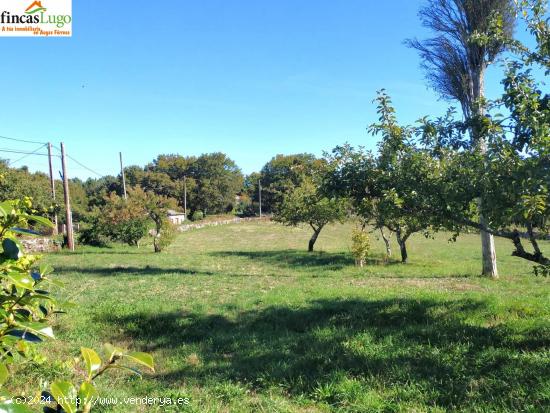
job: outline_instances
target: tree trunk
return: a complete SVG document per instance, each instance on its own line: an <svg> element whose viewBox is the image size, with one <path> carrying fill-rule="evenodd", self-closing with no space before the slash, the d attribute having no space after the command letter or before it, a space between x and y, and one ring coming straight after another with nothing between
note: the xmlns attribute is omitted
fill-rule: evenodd
<svg viewBox="0 0 550 413"><path fill-rule="evenodd" d="M403 263L407 263L408 257L407 249L406 246L406 242L410 234L405 234L407 235L403 236L402 235L401 229L397 229L396 233L396 237L398 244L400 248L401 258L401 262Z"/></svg>
<svg viewBox="0 0 550 413"><path fill-rule="evenodd" d="M482 275L496 279L499 277L498 272L496 254L493 235L485 231L481 231L482 251ZM484 217L480 214L480 224L485 225L486 223Z"/></svg>
<svg viewBox="0 0 550 413"><path fill-rule="evenodd" d="M474 99L474 107L473 114L478 120L473 128L472 137L482 154L485 155L487 151L487 144L486 139L479 123L480 118L484 116L485 112L480 100L484 98L484 84L485 68L480 68L479 72L475 74L473 95ZM481 232L482 256L482 275L496 279L498 278L498 273L496 253L493 235L483 230ZM480 213L479 223L483 225L487 224L483 215L483 193L478 202Z"/></svg>
<svg viewBox="0 0 550 413"><path fill-rule="evenodd" d="M323 227L315 228L314 225L310 224L314 232L310 240L309 241L308 248L308 252L313 252L314 248L314 246L321 231Z"/></svg>
<svg viewBox="0 0 550 413"><path fill-rule="evenodd" d="M161 251L161 247L159 243L161 234L161 227L162 227L161 223L156 223L155 229L156 231L153 241L154 249L155 253L160 253Z"/></svg>
<svg viewBox="0 0 550 413"><path fill-rule="evenodd" d="M391 257L392 252L391 250L390 239L387 237L386 236L383 228L381 226L380 229L381 235L385 244L386 252L387 257Z"/></svg>

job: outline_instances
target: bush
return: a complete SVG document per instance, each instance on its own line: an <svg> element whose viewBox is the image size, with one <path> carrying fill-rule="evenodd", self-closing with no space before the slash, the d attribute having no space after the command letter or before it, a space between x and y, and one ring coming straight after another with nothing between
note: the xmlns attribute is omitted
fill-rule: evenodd
<svg viewBox="0 0 550 413"><path fill-rule="evenodd" d="M357 266L363 267L364 265L370 249L370 239L366 231L362 228L357 227L353 230L352 235L352 244L351 251L354 258Z"/></svg>
<svg viewBox="0 0 550 413"><path fill-rule="evenodd" d="M110 239L127 244L131 246L139 246L140 241L146 234L149 226L146 217L136 217L132 218L129 218L114 225L109 232Z"/></svg>
<svg viewBox="0 0 550 413"><path fill-rule="evenodd" d="M160 232L157 234L155 234L154 243L155 252L161 252L167 247L172 244L176 237L177 233L177 227L168 220L167 219L162 222Z"/></svg>
<svg viewBox="0 0 550 413"><path fill-rule="evenodd" d="M201 221L203 218L204 220L204 215L202 211L198 210L197 210L195 211L194 211L191 217L191 220L194 221Z"/></svg>
<svg viewBox="0 0 550 413"><path fill-rule="evenodd" d="M86 245L101 247L105 246L108 242L108 238L103 224L100 218L99 212L96 211L88 217L88 221L82 225L80 230L78 234L78 239L79 243Z"/></svg>
<svg viewBox="0 0 550 413"><path fill-rule="evenodd" d="M146 235L148 228L148 216L141 206L131 200L126 200L114 194L110 194L105 200L105 205L101 210L97 208L89 215L87 224L81 231L79 235L79 241L84 244L95 246L105 246L108 241L122 242L131 246L139 246L139 241Z"/></svg>

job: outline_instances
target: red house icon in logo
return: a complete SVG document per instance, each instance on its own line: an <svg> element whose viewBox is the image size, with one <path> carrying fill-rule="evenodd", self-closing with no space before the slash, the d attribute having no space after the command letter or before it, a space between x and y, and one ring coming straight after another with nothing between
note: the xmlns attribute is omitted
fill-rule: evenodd
<svg viewBox="0 0 550 413"><path fill-rule="evenodd" d="M33 14L37 12L44 11L46 11L46 8L42 7L41 1L36 0L38 1L34 1L25 11L26 14Z"/></svg>

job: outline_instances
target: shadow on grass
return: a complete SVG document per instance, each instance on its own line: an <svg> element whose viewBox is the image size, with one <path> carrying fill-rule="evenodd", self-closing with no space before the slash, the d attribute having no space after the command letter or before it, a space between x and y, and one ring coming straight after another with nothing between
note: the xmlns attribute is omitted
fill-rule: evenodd
<svg viewBox="0 0 550 413"><path fill-rule="evenodd" d="M316 269L323 268L323 269L336 271L351 266L355 265L353 257L347 253L312 252L292 250L249 251L221 251L209 253L216 257L240 257L263 262L269 265L273 265L281 267L293 267ZM392 260L386 262L383 258L371 257L367 260L366 265L377 265L396 264L400 262Z"/></svg>
<svg viewBox="0 0 550 413"><path fill-rule="evenodd" d="M116 276L129 275L144 276L177 275L200 275L211 276L216 274L214 272L204 271L199 271L181 268L174 268L152 267L147 265L143 267L125 266L101 267L89 267L67 266L55 266L55 272L59 274L72 274L77 273L108 277L109 276Z"/></svg>
<svg viewBox="0 0 550 413"><path fill-rule="evenodd" d="M151 249L151 250L143 248L130 250L126 250L122 251L113 247L106 246L104 247L99 247L92 249L77 249L74 251L61 250L59 251L51 252L51 254L62 256L87 255L148 255L152 255L156 253Z"/></svg>
<svg viewBox="0 0 550 413"><path fill-rule="evenodd" d="M202 386L227 381L242 383L255 391L271 387L284 388L288 397L305 398L326 402L335 407L360 406L358 411L370 411L369 405L361 405L361 396L378 389L381 403L392 411L399 410L395 403L415 402L417 406L455 410L518 411L530 406L538 411L550 401L543 396L550 372L550 366L541 361L550 343L547 326L529 323L529 327L516 330L504 324L488 327L472 325L466 318L483 316L492 311L482 302L471 300L441 301L429 299L392 299L388 300L320 300L300 308L274 307L241 313L233 320L224 316L174 312L155 314L145 313L121 316L105 313L99 320L115 324L121 328L113 329L111 340L131 341L145 351L166 350L169 357L180 348L196 350L201 364L188 365L183 355L180 361L171 360L170 364L179 363L181 368L157 375L158 385L174 385L190 378Z"/></svg>

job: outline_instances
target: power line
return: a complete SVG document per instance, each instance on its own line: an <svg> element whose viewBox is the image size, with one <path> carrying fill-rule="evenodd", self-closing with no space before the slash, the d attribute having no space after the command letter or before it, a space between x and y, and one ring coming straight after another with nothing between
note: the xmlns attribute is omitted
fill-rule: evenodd
<svg viewBox="0 0 550 413"><path fill-rule="evenodd" d="M8 162L8 165L12 165L32 155L42 155L37 153L37 152L46 146L47 146L47 144L43 144L45 145L42 145L32 152L25 154L21 157L14 161L12 161Z"/></svg>
<svg viewBox="0 0 550 413"><path fill-rule="evenodd" d="M47 143L45 142L34 141L21 139L17 138L9 138L11 137L0 136L0 139L2 139L14 141L27 143L38 144L47 145Z"/></svg>
<svg viewBox="0 0 550 413"><path fill-rule="evenodd" d="M18 154L31 155L44 156L48 156L48 154L46 153L41 153L25 151L18 150L5 148L0 148L0 152L13 153Z"/></svg>
<svg viewBox="0 0 550 413"><path fill-rule="evenodd" d="M96 175L101 178L105 176L105 175L99 173L80 162L73 157L67 154L65 154L66 157L70 159L77 164L86 170ZM61 149L56 146L53 147L59 151L61 151Z"/></svg>

